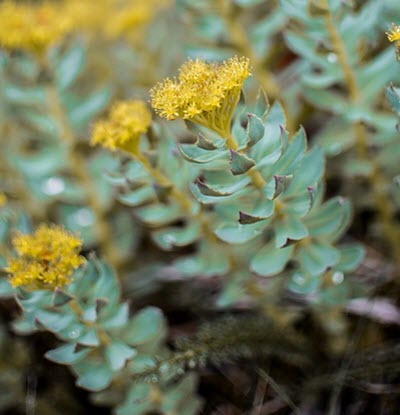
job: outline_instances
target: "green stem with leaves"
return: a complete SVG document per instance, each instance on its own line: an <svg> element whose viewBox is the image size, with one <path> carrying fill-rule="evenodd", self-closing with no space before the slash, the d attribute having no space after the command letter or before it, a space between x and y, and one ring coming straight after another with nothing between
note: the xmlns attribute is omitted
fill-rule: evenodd
<svg viewBox="0 0 400 415"><path fill-rule="evenodd" d="M368 151L368 137L366 129L361 121L357 121L353 127L356 140L356 149L358 157L361 160L370 163L372 167L367 177L382 225L384 235L391 247L392 253L396 262L400 263L400 230L395 219L395 211L388 194L385 189L385 179L380 167ZM357 82L355 73L349 61L343 40L339 32L336 27L334 17L331 11L327 0L323 0L323 4L325 11L325 20L329 35L331 39L333 51L337 54L339 63L342 69L350 100L353 105L357 105L361 98L361 92Z"/></svg>

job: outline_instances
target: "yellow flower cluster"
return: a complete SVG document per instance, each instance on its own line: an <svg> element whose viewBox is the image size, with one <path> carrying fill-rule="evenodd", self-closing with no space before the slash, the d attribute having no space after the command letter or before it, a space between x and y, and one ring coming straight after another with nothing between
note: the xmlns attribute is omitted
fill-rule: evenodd
<svg viewBox="0 0 400 415"><path fill-rule="evenodd" d="M386 32L387 37L390 42L395 42L397 59L400 61L400 26L393 23L392 24L392 28L390 31Z"/></svg>
<svg viewBox="0 0 400 415"><path fill-rule="evenodd" d="M161 8L169 4L169 0L101 0L93 1L71 0L65 0L65 14L69 16L75 23L78 29L93 31L96 35L101 34L106 37L113 38L119 37L125 35L137 35L152 19L159 10Z"/></svg>
<svg viewBox="0 0 400 415"><path fill-rule="evenodd" d="M147 1L140 0L142 1L132 1L124 7L114 10L109 19L105 19L104 31L105 35L111 38L116 38L125 35L137 36L141 34L141 31L152 18L157 8L151 6L151 1L145 0Z"/></svg>
<svg viewBox="0 0 400 415"><path fill-rule="evenodd" d="M122 101L115 104L111 109L108 119L98 121L94 126L91 141L92 145L99 144L112 150L119 149L130 151L138 145L140 135L146 132L152 122L151 114L145 103L140 100L134 100L130 101Z"/></svg>
<svg viewBox="0 0 400 415"><path fill-rule="evenodd" d="M400 41L400 26L398 26L393 23L392 24L392 29L386 33L387 36L389 41L392 42Z"/></svg>
<svg viewBox="0 0 400 415"><path fill-rule="evenodd" d="M160 8L169 4L169 0L99 0L95 1L87 0L65 0L57 2L46 1L34 3L24 3L13 0L5 0L0 3L0 46L9 49L21 49L36 53L42 53L49 46L61 40L69 33L73 31L79 31L112 38L123 36L138 35L153 18Z"/></svg>
<svg viewBox="0 0 400 415"><path fill-rule="evenodd" d="M0 3L0 45L5 48L10 49L21 49L39 53L43 52L48 46L60 40L72 29L73 23L69 17L59 12L57 6L53 3L46 2L35 4L25 4L8 0L6 0Z"/></svg>
<svg viewBox="0 0 400 415"><path fill-rule="evenodd" d="M50 289L63 286L71 282L71 275L74 269L80 266L85 261L79 254L82 244L81 240L58 226L41 225L34 234L21 234L15 237L12 242L18 256L9 260L6 271L11 274L10 281L13 287L17 287L22 286L29 289Z"/></svg>
<svg viewBox="0 0 400 415"><path fill-rule="evenodd" d="M211 129L224 136L228 131L233 112L239 99L241 89L246 78L251 75L249 65L249 59L242 57L234 57L221 63L207 63L200 60L189 60L180 68L178 79L167 79L163 82L158 84L151 90L152 106L159 115L169 120L181 118L190 120Z"/></svg>

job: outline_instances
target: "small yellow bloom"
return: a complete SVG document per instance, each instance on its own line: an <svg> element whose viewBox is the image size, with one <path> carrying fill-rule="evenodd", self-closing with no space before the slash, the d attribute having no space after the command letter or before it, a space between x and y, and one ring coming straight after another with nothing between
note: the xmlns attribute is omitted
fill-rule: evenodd
<svg viewBox="0 0 400 415"><path fill-rule="evenodd" d="M88 33L92 33L98 36L99 34L111 39L124 36L135 38L142 34L143 29L145 29L160 9L170 4L170 0L98 0L94 1L86 0L64 0L63 12L75 22L77 29Z"/></svg>
<svg viewBox="0 0 400 415"><path fill-rule="evenodd" d="M10 282L13 287L17 287L22 286L29 289L51 289L66 285L71 282L71 276L74 270L82 264L85 260L79 254L82 244L81 240L59 226L50 226L43 224L38 228L34 234L20 234L15 237L12 242L14 248L18 256L10 259L6 271L11 274L10 278Z"/></svg>
<svg viewBox="0 0 400 415"><path fill-rule="evenodd" d="M108 119L98 121L94 126L91 139L91 145L99 144L111 150L120 149L128 151L136 146L139 142L140 135L147 131L152 121L151 114L144 101L138 100L133 100L131 101L122 101L115 104L111 110Z"/></svg>
<svg viewBox="0 0 400 415"><path fill-rule="evenodd" d="M46 2L35 4L24 4L9 0L6 0L0 3L0 45L5 48L10 49L20 49L38 53L42 53L47 47L63 38L73 27L73 21L67 16L59 12L56 4Z"/></svg>
<svg viewBox="0 0 400 415"><path fill-rule="evenodd" d="M123 8L115 10L113 12L105 22L104 30L106 35L111 38L116 38L126 34L140 34L141 30L153 17L153 11L147 2L141 2L138 4L133 4Z"/></svg>
<svg viewBox="0 0 400 415"><path fill-rule="evenodd" d="M392 24L392 28L390 31L386 32L387 37L390 42L395 42L396 52L397 59L400 61L400 26L393 23Z"/></svg>
<svg viewBox="0 0 400 415"><path fill-rule="evenodd" d="M5 206L5 205L7 202L7 198L5 194L1 192L0 193L0 208L4 206Z"/></svg>
<svg viewBox="0 0 400 415"><path fill-rule="evenodd" d="M180 69L178 79L167 79L163 82L158 84L150 91L153 107L159 115L169 120L180 118L190 120L215 131L223 136L229 132L232 115L240 96L241 89L246 78L251 75L249 65L249 59L243 57L239 58L236 56L222 63L208 63L198 60L188 60Z"/></svg>
<svg viewBox="0 0 400 415"><path fill-rule="evenodd" d="M389 41L392 42L400 41L400 26L398 26L393 23L392 24L392 29L386 33L387 36Z"/></svg>

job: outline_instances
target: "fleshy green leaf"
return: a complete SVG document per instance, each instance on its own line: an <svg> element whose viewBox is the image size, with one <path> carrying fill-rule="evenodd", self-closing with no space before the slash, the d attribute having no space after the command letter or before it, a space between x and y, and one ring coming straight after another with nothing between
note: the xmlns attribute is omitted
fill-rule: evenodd
<svg viewBox="0 0 400 415"><path fill-rule="evenodd" d="M165 321L161 311L155 307L147 307L136 314L129 322L124 332L124 339L128 344L136 346L138 345L142 345L148 342L156 341L165 336Z"/></svg>
<svg viewBox="0 0 400 415"><path fill-rule="evenodd" d="M282 248L276 248L271 242L264 247L251 259L250 263L250 267L252 271L259 275L264 276L272 276L277 274L281 272L285 267L287 263L291 257L294 247L293 245Z"/></svg>
<svg viewBox="0 0 400 415"><path fill-rule="evenodd" d="M75 344L67 344L46 352L45 357L50 360L59 364L71 365L76 363L84 358L89 353L90 349L86 349L76 352L75 351Z"/></svg>
<svg viewBox="0 0 400 415"><path fill-rule="evenodd" d="M90 328L90 329L86 331L86 333L81 336L78 341L78 344L89 347L97 347L100 345L100 341L97 334L97 330L94 328Z"/></svg>
<svg viewBox="0 0 400 415"><path fill-rule="evenodd" d="M321 274L328 268L336 264L340 259L339 251L330 245L322 242L313 240L309 243L300 247L297 252L296 257L299 262L302 269L307 273L313 276Z"/></svg>
<svg viewBox="0 0 400 415"><path fill-rule="evenodd" d="M346 245L339 247L340 257L340 262L336 265L335 269L344 272L351 272L355 270L365 256L365 250L362 246L357 244L351 245Z"/></svg>
<svg viewBox="0 0 400 415"><path fill-rule="evenodd" d="M99 391L106 388L110 383L112 379L113 373L102 361L100 362L81 362L74 366L74 371L78 374L78 378L76 384L78 386L91 391Z"/></svg>
<svg viewBox="0 0 400 415"><path fill-rule="evenodd" d="M343 219L343 209L344 199L340 197L335 198L330 200L311 212L305 219L306 226L309 230L311 236L317 236L327 234L335 230L341 223Z"/></svg>
<svg viewBox="0 0 400 415"><path fill-rule="evenodd" d="M203 134L199 133L198 132L197 137L196 146L204 150L212 151L213 150L217 149L217 146L211 141L206 138Z"/></svg>
<svg viewBox="0 0 400 415"><path fill-rule="evenodd" d="M222 225L215 230L215 233L222 241L233 244L241 244L249 241L261 234L265 225L259 222L257 223L248 223L244 225L240 223L236 223L231 225Z"/></svg>
<svg viewBox="0 0 400 415"><path fill-rule="evenodd" d="M300 240L308 236L309 233L307 228L300 219L295 216L289 216L285 215L282 219L276 221L274 228L275 230L275 235L276 247L281 248L286 244L288 240Z"/></svg>
<svg viewBox="0 0 400 415"><path fill-rule="evenodd" d="M265 129L263 121L254 114L249 113L247 116L248 120L247 125L247 131L248 147L252 147L254 145L263 138L265 131Z"/></svg>
<svg viewBox="0 0 400 415"><path fill-rule="evenodd" d="M136 355L136 350L122 342L113 340L106 348L105 351L105 356L108 364L111 370L115 372L121 370L125 365L127 360L129 360Z"/></svg>
<svg viewBox="0 0 400 415"><path fill-rule="evenodd" d="M85 50L81 42L75 42L64 54L59 61L56 68L56 75L58 87L61 89L66 89L71 86L78 76L82 70L84 65L85 59Z"/></svg>
<svg viewBox="0 0 400 415"><path fill-rule="evenodd" d="M274 175L275 187L275 191L273 197L274 198L278 197L281 193L285 191L290 184L293 178L293 175Z"/></svg>
<svg viewBox="0 0 400 415"><path fill-rule="evenodd" d="M73 296L72 296L68 293L58 288L56 288L54 294L53 301L53 305L56 307L62 306L66 304L73 299Z"/></svg>

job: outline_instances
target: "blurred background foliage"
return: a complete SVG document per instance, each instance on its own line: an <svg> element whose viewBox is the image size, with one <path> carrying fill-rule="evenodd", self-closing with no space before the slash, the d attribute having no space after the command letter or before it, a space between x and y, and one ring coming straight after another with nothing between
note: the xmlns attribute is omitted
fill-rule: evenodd
<svg viewBox="0 0 400 415"><path fill-rule="evenodd" d="M392 21L400 24L400 7L397 0L107 0L1 1L0 6L0 266L5 267L15 232L29 233L42 222L55 223L80 234L84 242L83 254L90 259L58 304L48 292L31 297L10 287L4 270L0 280L0 414L44 414L192 415L199 414L398 414L399 357L400 173L399 162L400 68L393 45L384 36ZM135 99L150 100L149 90L166 77L173 78L187 57L220 62L236 55L249 57L252 75L247 81L231 125L243 148L234 154L218 135L180 120L169 123L157 116L141 142L145 160L89 145L94 122L107 116L115 101ZM258 194L247 174L249 160L259 165L269 186L268 207L254 205ZM89 328L88 321L114 339L107 351ZM275 198L290 207L293 202L290 226L277 214ZM290 197L297 188L305 189L297 203L308 207L303 212ZM78 319L70 300L85 312Z"/></svg>

